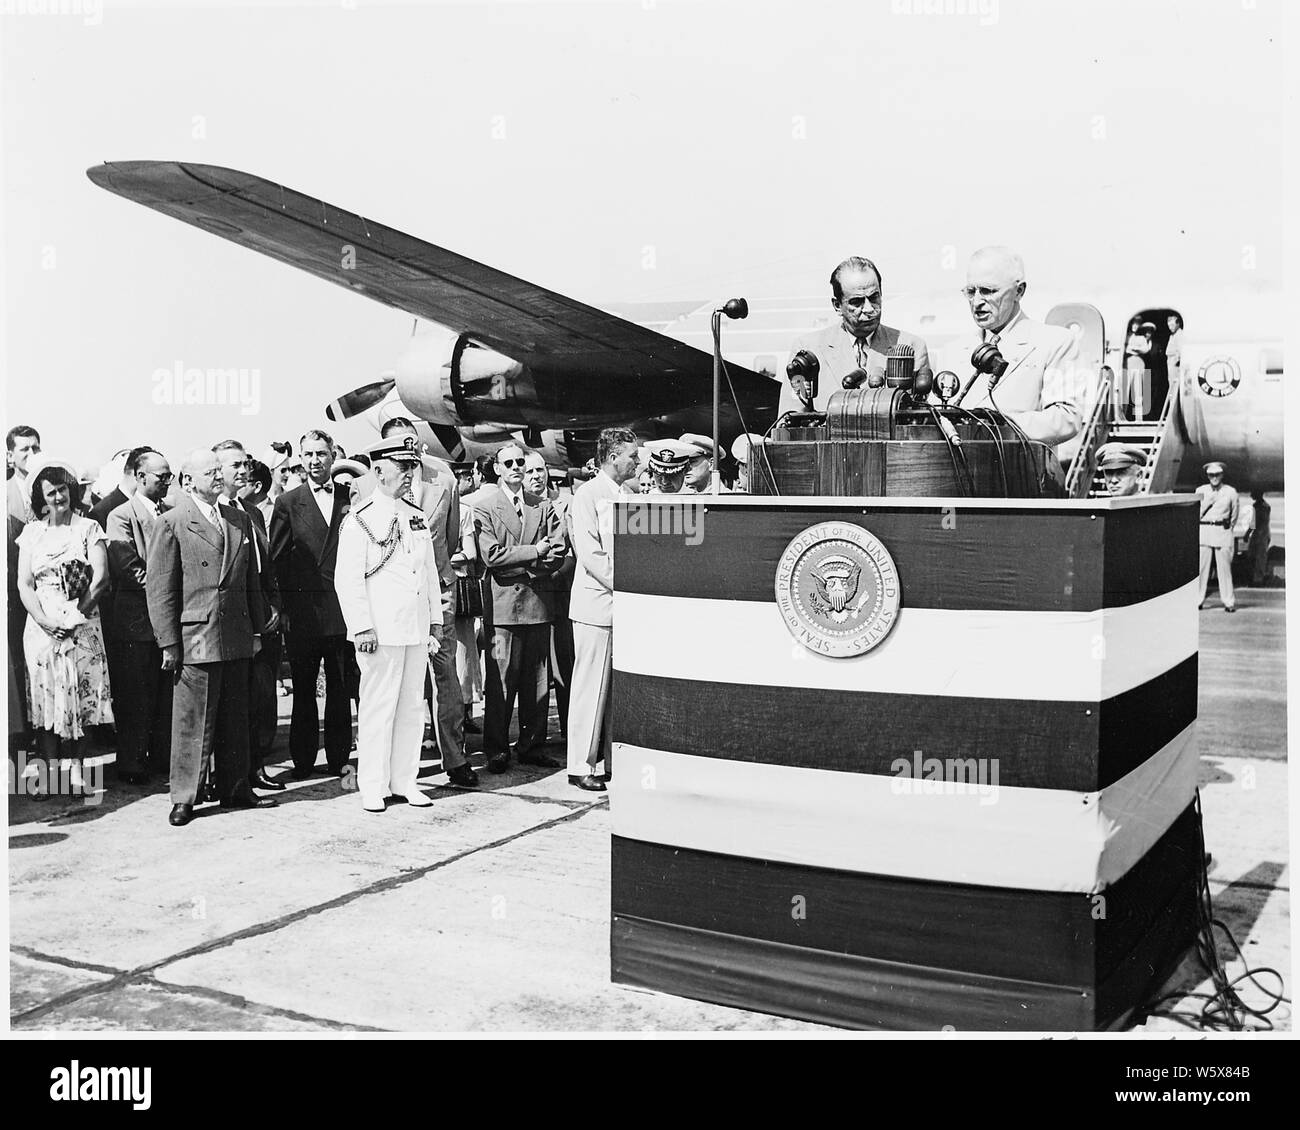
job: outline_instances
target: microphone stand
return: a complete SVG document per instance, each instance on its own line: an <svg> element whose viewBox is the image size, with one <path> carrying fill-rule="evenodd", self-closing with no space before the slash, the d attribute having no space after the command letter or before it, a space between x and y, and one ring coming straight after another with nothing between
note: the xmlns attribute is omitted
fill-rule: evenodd
<svg viewBox="0 0 1300 1130"><path fill-rule="evenodd" d="M748 302L743 298L729 299L722 307L712 311L711 324L713 343L713 405L712 434L713 446L711 484L711 493L718 495L721 491L720 466L720 408L722 361L720 344L721 316L725 313L729 319L742 319L748 316Z"/></svg>

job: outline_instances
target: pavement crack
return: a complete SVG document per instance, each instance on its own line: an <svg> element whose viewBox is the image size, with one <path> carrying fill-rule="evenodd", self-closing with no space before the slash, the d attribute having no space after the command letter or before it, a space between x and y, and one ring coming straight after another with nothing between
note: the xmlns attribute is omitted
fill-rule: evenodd
<svg viewBox="0 0 1300 1130"><path fill-rule="evenodd" d="M603 798L568 811L563 815L437 861L426 866L386 877L365 886L328 900L230 933L126 971L112 971L114 975L101 982L71 990L11 1016L11 1028L50 1013L69 1004L139 982L155 982L154 974L163 967L234 945L239 942L271 933L375 894L385 893L412 882L459 861L506 845L528 836L575 820L603 804ZM352 1029L360 1026L340 1024L341 1028ZM228 996L231 1001L243 998Z"/></svg>

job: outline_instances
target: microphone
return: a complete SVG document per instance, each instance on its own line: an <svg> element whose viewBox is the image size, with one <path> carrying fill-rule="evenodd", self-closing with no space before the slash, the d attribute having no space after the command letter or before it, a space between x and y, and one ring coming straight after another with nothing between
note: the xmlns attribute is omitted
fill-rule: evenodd
<svg viewBox="0 0 1300 1130"><path fill-rule="evenodd" d="M812 412L814 402L818 393L818 382L820 363L816 355L807 350L801 349L791 359L787 366L787 377L794 391L801 402L805 411Z"/></svg>
<svg viewBox="0 0 1300 1130"><path fill-rule="evenodd" d="M913 385L915 370L915 357L913 348L908 345L896 345L890 352L886 360L885 384L891 388L910 389Z"/></svg>
<svg viewBox="0 0 1300 1130"><path fill-rule="evenodd" d="M960 384L959 378L951 370L943 370L934 376L933 381L934 388L941 401L945 405L957 394Z"/></svg>
<svg viewBox="0 0 1300 1130"><path fill-rule="evenodd" d="M748 307L746 299L742 297L729 300L721 308L726 317L733 320L746 318L748 314Z"/></svg>
<svg viewBox="0 0 1300 1130"><path fill-rule="evenodd" d="M859 387L868 380L868 375L866 371L860 368L855 368L845 375L842 379L842 387L847 390L855 389Z"/></svg>
<svg viewBox="0 0 1300 1130"><path fill-rule="evenodd" d="M1008 368L1008 363L995 344L985 343L976 348L972 353L970 361L976 372L987 374L989 391L993 391Z"/></svg>

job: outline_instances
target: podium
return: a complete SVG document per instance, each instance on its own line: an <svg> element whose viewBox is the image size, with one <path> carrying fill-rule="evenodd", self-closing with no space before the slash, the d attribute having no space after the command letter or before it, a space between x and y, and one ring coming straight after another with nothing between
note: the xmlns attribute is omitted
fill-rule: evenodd
<svg viewBox="0 0 1300 1130"><path fill-rule="evenodd" d="M614 563L611 963L614 982L849 1028L1075 1031L1120 1027L1169 974L1196 935L1201 855L1197 789L1197 510L1193 499L778 498L728 495L617 503Z"/></svg>

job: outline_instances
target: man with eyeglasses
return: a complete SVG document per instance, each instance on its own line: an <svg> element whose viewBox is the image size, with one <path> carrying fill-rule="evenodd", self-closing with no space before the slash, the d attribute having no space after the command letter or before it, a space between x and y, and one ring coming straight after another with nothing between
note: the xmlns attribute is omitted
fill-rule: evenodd
<svg viewBox="0 0 1300 1130"><path fill-rule="evenodd" d="M950 368L960 375L971 372L970 354L980 344L994 345L1008 364L1005 372L992 389L987 374L976 375L963 400L964 409L987 408L1000 411L1014 421L1029 438L1055 447L1080 432L1088 379L1097 377L1082 370L1077 340L1069 328L1046 325L1027 316L1020 305L1027 288L1023 259L1008 247L990 246L976 251L970 259L964 292L978 335L959 343L952 352Z"/></svg>
<svg viewBox="0 0 1300 1130"><path fill-rule="evenodd" d="M154 449L147 446L141 446L129 450L116 453L110 461L110 465L118 459L123 458L119 484L90 509L90 517L94 520L107 532L107 520L110 513L134 494L137 488L137 472L141 456ZM101 603L101 614L104 609Z"/></svg>
<svg viewBox="0 0 1300 1130"><path fill-rule="evenodd" d="M165 510L164 501L174 478L166 457L148 448L135 458L136 490L106 516L107 550L113 600L102 602L102 617L117 732L116 772L118 780L131 785L145 784L151 776L166 776L169 767L173 677L162 668L162 654L150 621L146 591L148 547L155 525Z"/></svg>
<svg viewBox="0 0 1300 1130"><path fill-rule="evenodd" d="M915 373L929 375L931 371L926 344L919 336L883 325L883 286L880 271L871 260L861 256L851 256L836 266L830 276L831 304L839 320L822 330L802 337L792 346L791 359L804 350L817 357L820 366L817 396L813 402L814 411L825 412L831 395L842 390L842 379L850 373L859 370L867 374L884 374L889 353L897 346L910 346L915 354ZM791 385L784 381L779 400L779 412L802 410L802 405Z"/></svg>
<svg viewBox="0 0 1300 1130"><path fill-rule="evenodd" d="M547 696L546 666L552 609L539 579L558 571L567 557L567 541L551 502L528 496L524 486L525 452L519 444L507 444L496 455L499 489L481 504L482 528L479 545L491 582L492 603L491 616L492 628L485 672L484 748L489 772L502 773L507 769L511 757L508 734L516 697L519 702L519 728L516 748L519 764L558 769L562 763L535 748L544 733Z"/></svg>

